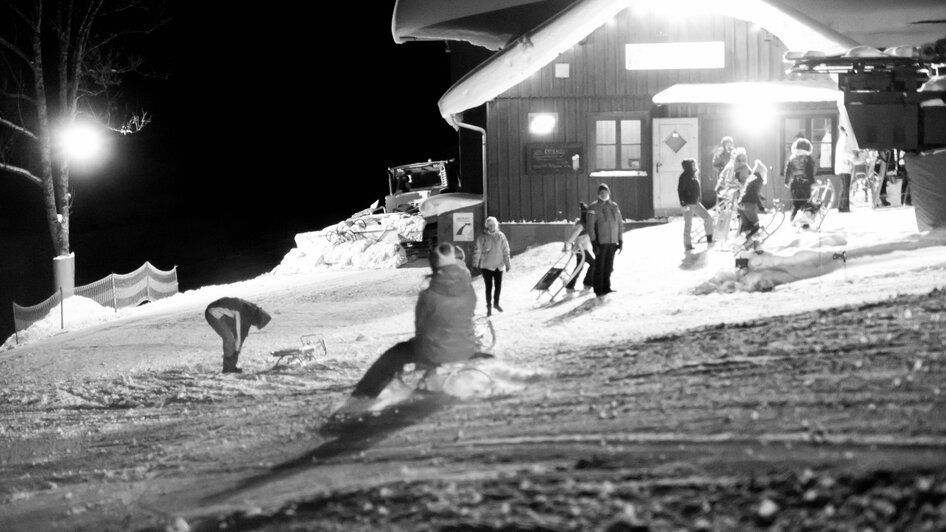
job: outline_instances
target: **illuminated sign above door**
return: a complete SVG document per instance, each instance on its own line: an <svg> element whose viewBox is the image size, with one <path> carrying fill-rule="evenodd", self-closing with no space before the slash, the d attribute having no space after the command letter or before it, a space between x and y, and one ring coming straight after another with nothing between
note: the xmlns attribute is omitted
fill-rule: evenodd
<svg viewBox="0 0 946 532"><path fill-rule="evenodd" d="M627 70L658 70L681 69L717 69L725 67L725 44L721 41L702 42L652 43L626 44L625 61Z"/></svg>

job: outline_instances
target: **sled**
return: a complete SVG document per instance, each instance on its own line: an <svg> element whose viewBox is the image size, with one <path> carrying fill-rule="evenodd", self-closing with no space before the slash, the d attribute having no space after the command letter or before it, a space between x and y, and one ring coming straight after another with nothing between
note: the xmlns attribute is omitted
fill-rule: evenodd
<svg viewBox="0 0 946 532"><path fill-rule="evenodd" d="M718 249L726 249L728 246L730 233L734 231L738 232L740 222L738 216L733 215L736 211L735 204L736 198L738 191L730 189L726 189L719 192L717 202L714 208L714 230L713 228L714 240ZM699 239L695 239L694 242L699 242L706 238L704 234ZM699 232L705 234L701 227Z"/></svg>
<svg viewBox="0 0 946 532"><path fill-rule="evenodd" d="M285 360L287 366L293 363L298 363L316 360L319 355L323 356L327 355L327 346L323 337L313 334L300 336L301 347L277 350L272 352L271 356L276 357L277 359L272 369L275 370L279 368L281 363Z"/></svg>
<svg viewBox="0 0 946 532"><path fill-rule="evenodd" d="M761 219L759 227L756 231L742 239L733 251L738 255L740 251L747 251L758 250L783 224L786 217L786 210L782 207L780 199L773 200L773 210L763 224Z"/></svg>
<svg viewBox="0 0 946 532"><path fill-rule="evenodd" d="M484 361L494 358L488 352L495 346L496 340L495 330L490 319L486 317L476 317L474 321L474 335L477 346L477 352L472 359L438 365L408 364L377 397L354 402L350 399L329 416L330 422L336 422L373 416L391 408L407 404L420 399L427 399L436 394L461 399L469 398L475 395L492 395L496 387L495 380L490 374L479 367ZM486 392L475 394L464 393L464 389L477 389Z"/></svg>
<svg viewBox="0 0 946 532"><path fill-rule="evenodd" d="M536 301L539 306L554 302L556 298L565 288L570 283L577 277L585 263L584 253L577 254L571 249L563 253L538 281L532 290L539 291Z"/></svg>
<svg viewBox="0 0 946 532"><path fill-rule="evenodd" d="M796 227L807 230L819 231L822 224L829 211L835 195L833 186L828 179L819 182L813 186L809 201L803 209L799 210L793 222Z"/></svg>

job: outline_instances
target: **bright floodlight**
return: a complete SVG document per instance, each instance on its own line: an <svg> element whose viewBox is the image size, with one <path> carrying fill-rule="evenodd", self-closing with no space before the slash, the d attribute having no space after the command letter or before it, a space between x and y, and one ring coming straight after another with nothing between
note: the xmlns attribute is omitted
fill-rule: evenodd
<svg viewBox="0 0 946 532"><path fill-rule="evenodd" d="M103 142L102 136L99 130L93 126L89 124L76 123L66 128L61 135L61 144L63 149L70 159L81 161L88 161L93 159L101 153Z"/></svg>
<svg viewBox="0 0 946 532"><path fill-rule="evenodd" d="M556 115L549 113L536 113L531 117L531 121L529 128L532 133L538 135L544 135L552 133L555 129L556 123Z"/></svg>

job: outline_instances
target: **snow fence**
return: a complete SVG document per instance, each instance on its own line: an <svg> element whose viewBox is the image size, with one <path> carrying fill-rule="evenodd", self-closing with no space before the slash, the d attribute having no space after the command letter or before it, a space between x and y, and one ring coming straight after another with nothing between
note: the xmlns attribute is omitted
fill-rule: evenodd
<svg viewBox="0 0 946 532"><path fill-rule="evenodd" d="M295 236L296 247L289 251L272 273L278 275L288 275L308 272L317 269L375 269L396 268L407 262L406 252L400 243L422 241L425 219L418 214L398 213L383 213L354 217L317 231L302 233Z"/></svg>
<svg viewBox="0 0 946 532"><path fill-rule="evenodd" d="M146 261L141 267L128 274L111 274L100 280L74 288L74 295L89 299L101 305L116 309L135 306L144 301L156 301L178 293L178 280L176 266L168 271L159 270ZM25 330L35 323L47 317L53 309L58 307L63 315L63 296L61 290L40 303L30 306L22 306L12 303L15 332ZM65 320L65 316L60 316L60 322Z"/></svg>

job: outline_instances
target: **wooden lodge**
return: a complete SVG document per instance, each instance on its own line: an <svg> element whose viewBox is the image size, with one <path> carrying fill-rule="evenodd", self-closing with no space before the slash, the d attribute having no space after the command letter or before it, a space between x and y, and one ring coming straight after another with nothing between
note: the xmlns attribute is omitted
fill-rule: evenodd
<svg viewBox="0 0 946 532"><path fill-rule="evenodd" d="M577 218L579 201L594 202L599 183L608 184L626 219L643 220L680 213L676 187L684 157L698 160L706 206L714 205L716 174L711 165L713 151L723 136L731 136L748 151L750 163L758 158L770 169L764 195L770 204L774 198L788 199L782 176L792 142L799 134L811 140L820 174L833 174L833 146L838 124L837 89L831 80L789 80L782 58L787 49L773 33L753 23L712 13L667 13L626 8L523 81L465 114L469 122L486 130L487 212L505 222L553 222ZM480 174L479 133L461 128L461 172L465 175Z"/></svg>

